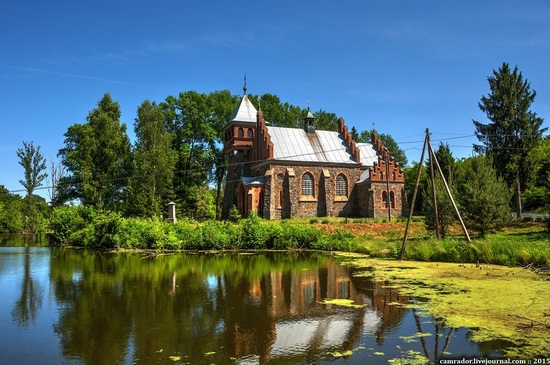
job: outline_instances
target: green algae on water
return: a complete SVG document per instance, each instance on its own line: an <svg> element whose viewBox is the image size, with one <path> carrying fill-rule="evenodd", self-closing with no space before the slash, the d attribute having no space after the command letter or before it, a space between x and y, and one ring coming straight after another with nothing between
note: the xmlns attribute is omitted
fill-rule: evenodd
<svg viewBox="0 0 550 365"><path fill-rule="evenodd" d="M344 307L357 308L362 308L366 306L365 304L354 304L354 301L349 299L325 299L321 302L321 304L330 305L335 305Z"/></svg>
<svg viewBox="0 0 550 365"><path fill-rule="evenodd" d="M344 257L346 263L365 270L354 275L369 277L376 281L383 281L385 285L397 285L400 294L423 299L422 303L410 302L402 306L409 308L421 308L427 314L444 320L446 326L455 328L466 327L471 328L473 341L478 342L501 340L514 345L504 349L505 356L527 358L546 353L550 345L550 321L548 301L550 297L550 283L548 275L538 274L524 268L514 268L492 265L461 264L380 260L348 255Z"/></svg>

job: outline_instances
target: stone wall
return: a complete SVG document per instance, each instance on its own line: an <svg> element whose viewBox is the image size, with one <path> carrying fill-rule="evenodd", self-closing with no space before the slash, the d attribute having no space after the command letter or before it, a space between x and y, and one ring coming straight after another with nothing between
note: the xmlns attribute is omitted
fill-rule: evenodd
<svg viewBox="0 0 550 365"><path fill-rule="evenodd" d="M270 219L318 216L357 216L356 197L358 193L354 183L358 180L362 171L356 167L334 167L279 165L270 165L264 167L265 184L264 217ZM306 173L310 173L313 177L313 196L302 196L302 176ZM339 174L343 174L347 181L348 197L336 197L336 178Z"/></svg>
<svg viewBox="0 0 550 365"><path fill-rule="evenodd" d="M372 217L379 218L388 218L388 210L386 201L383 199L385 191L387 193L387 187L386 183L370 183L370 188L372 199L372 205L373 213ZM390 207L391 217L394 218L402 217L405 209L405 212L407 209L406 195L404 192L404 183L390 183L390 199Z"/></svg>

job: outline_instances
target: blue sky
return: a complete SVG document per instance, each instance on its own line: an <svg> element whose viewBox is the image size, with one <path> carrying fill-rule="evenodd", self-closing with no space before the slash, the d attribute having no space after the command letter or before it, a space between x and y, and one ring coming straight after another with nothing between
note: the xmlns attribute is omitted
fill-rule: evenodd
<svg viewBox="0 0 550 365"><path fill-rule="evenodd" d="M146 99L159 102L182 91L193 90L206 93L226 89L235 94L242 94L244 72L248 79L248 92L254 94L271 93L290 103L305 107L310 100L312 110L321 109L335 113L360 131L375 126L380 133L390 133L406 152L410 162L419 160L425 129L430 128L434 145L441 140L448 142L455 157L468 157L475 140L472 119L487 121L478 107L480 97L489 93L487 77L504 62L518 66L538 95L531 109L545 119L545 127L549 126L550 102L550 2L545 0L457 1L444 0L424 1L387 0L373 1L199 1L31 1L4 1L0 15L0 183L11 191L22 189L18 181L24 175L15 152L25 140L40 145L47 160L55 159L69 125L83 122L106 91L121 105L123 121L131 132L137 108Z"/></svg>

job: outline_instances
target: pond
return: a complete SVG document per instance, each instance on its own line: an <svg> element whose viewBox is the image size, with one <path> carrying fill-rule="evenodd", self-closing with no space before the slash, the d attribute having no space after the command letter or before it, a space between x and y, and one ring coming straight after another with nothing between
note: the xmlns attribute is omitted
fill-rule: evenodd
<svg viewBox="0 0 550 365"><path fill-rule="evenodd" d="M343 264L329 254L294 252L228 253L170 253L156 254L148 252L119 253L45 246L43 241L0 239L0 286L3 290L0 305L0 363L5 364L356 364L419 363L434 362L443 355L453 357L499 357L502 342L476 343L469 340L468 328L451 328L420 311L395 304L413 303L419 299L402 295L397 287L355 275L357 269Z"/></svg>

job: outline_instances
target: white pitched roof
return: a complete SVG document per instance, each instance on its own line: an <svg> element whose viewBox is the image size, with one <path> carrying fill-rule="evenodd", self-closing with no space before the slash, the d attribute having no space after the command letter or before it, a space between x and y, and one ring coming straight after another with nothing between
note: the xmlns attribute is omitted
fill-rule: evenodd
<svg viewBox="0 0 550 365"><path fill-rule="evenodd" d="M234 121L237 122L256 123L257 110L256 109L246 95L244 95L238 107L230 119L230 123Z"/></svg>
<svg viewBox="0 0 550 365"><path fill-rule="evenodd" d="M378 157L376 151L371 143L358 143L356 144L360 151L360 156L361 164L365 166L374 166L374 163L378 161Z"/></svg>
<svg viewBox="0 0 550 365"><path fill-rule="evenodd" d="M314 134L308 135L303 129L278 127L267 126L269 135L273 144L273 159L280 160L310 162L339 163L352 164L356 164L350 151L338 132L317 130ZM371 144L366 143L359 144L361 164L365 166L373 166L377 158L376 154Z"/></svg>

